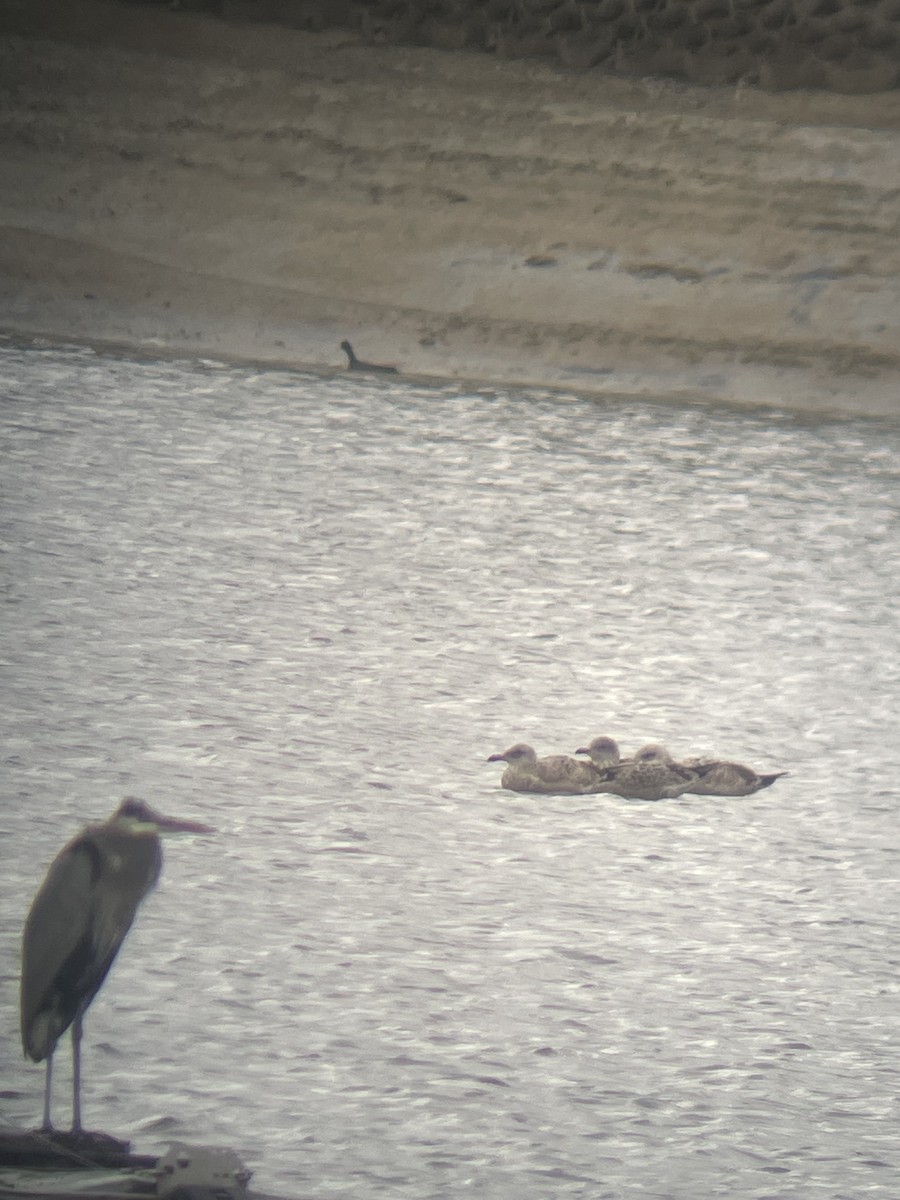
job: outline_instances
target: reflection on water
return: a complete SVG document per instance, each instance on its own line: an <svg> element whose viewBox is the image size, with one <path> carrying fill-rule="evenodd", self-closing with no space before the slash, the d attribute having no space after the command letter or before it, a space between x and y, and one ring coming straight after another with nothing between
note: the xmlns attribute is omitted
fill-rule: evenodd
<svg viewBox="0 0 900 1200"><path fill-rule="evenodd" d="M421 389L396 382L98 358L88 353L5 349L2 358L4 679L2 1048L5 1120L29 1124L39 1117L42 1071L20 1060L16 1007L18 937L24 911L49 859L83 820L105 816L126 791L219 827L218 837L170 843L165 873L87 1021L87 1120L148 1147L171 1137L233 1145L255 1168L258 1187L290 1197L699 1198L895 1196L897 1174L896 829L898 626L893 614L900 557L900 435L896 427L556 397ZM745 800L692 797L652 805L600 797L528 797L502 792L488 755L517 740L568 752L602 732L633 748L657 740L679 753L723 753L792 776ZM69 1050L58 1056L61 1100Z"/></svg>

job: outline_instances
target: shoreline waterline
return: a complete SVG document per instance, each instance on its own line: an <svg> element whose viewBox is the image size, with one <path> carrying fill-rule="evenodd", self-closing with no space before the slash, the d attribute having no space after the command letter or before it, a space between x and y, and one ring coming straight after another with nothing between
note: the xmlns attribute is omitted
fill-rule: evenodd
<svg viewBox="0 0 900 1200"><path fill-rule="evenodd" d="M12 332L328 372L344 366L339 344L347 337L365 360L396 363L407 378L576 390L584 394L887 418L900 414L900 256L894 201L900 149L900 93L857 96L707 87L557 70L541 63L414 47L362 45L354 34L219 24L208 16L74 0L70 10L39 0L27 20L7 12L0 36L0 73L8 82L7 119L0 133L0 327Z"/></svg>

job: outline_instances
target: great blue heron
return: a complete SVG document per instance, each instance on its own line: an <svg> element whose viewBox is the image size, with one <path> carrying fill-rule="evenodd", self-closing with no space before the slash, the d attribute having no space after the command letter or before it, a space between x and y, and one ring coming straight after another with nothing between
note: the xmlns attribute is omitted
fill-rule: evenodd
<svg viewBox="0 0 900 1200"><path fill-rule="evenodd" d="M349 341L345 340L341 342L340 347L348 357L348 369L361 371L381 373L397 373L397 368L392 365L378 364L365 361L358 359Z"/></svg>
<svg viewBox="0 0 900 1200"><path fill-rule="evenodd" d="M23 934L21 992L21 1031L25 1054L36 1062L46 1060L43 1130L51 1129L52 1058L58 1040L71 1025L73 1052L73 1133L82 1131L80 1096L80 1048L83 1016L103 983L132 924L140 904L156 883L163 865L160 835L169 832L213 833L211 826L162 816L140 800L127 798L107 821L86 827L56 857L30 908Z"/></svg>

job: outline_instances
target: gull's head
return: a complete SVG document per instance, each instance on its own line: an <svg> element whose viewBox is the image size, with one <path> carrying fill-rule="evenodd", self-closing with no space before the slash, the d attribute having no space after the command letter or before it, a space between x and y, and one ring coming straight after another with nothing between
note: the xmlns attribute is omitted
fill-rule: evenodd
<svg viewBox="0 0 900 1200"><path fill-rule="evenodd" d="M501 753L490 755L487 762L504 761L510 764L515 764L533 762L536 760L536 753L532 747L523 743L517 743Z"/></svg>
<svg viewBox="0 0 900 1200"><path fill-rule="evenodd" d="M656 744L650 744L637 751L634 757L637 762L659 762L667 765L672 764L674 760L671 755L663 746Z"/></svg>
<svg viewBox="0 0 900 1200"><path fill-rule="evenodd" d="M614 739L604 736L597 736L586 747L580 748L574 753L589 755L593 761L602 760L606 763L618 763L620 756L619 746Z"/></svg>

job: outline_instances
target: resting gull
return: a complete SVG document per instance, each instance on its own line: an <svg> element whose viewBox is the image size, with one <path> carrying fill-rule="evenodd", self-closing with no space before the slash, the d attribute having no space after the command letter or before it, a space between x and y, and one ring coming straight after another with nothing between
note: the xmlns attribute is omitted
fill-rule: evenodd
<svg viewBox="0 0 900 1200"><path fill-rule="evenodd" d="M634 757L599 770L600 785L597 790L614 794L627 798L653 801L680 796L700 778L698 770L677 764L663 746L647 745L637 752Z"/></svg>
<svg viewBox="0 0 900 1200"><path fill-rule="evenodd" d="M555 755L539 758L532 746L519 742L504 751L490 756L488 762L504 761L508 764L501 777L501 785L504 789L520 792L550 794L570 794L579 795L595 793L601 790L599 772L589 763L582 762L568 755Z"/></svg>
<svg viewBox="0 0 900 1200"><path fill-rule="evenodd" d="M789 773L785 771L765 774L759 774L751 768L736 762L702 759L687 759L682 765L699 773L700 777L697 782L688 787L686 791L692 794L730 796L746 796L770 786L777 780Z"/></svg>

